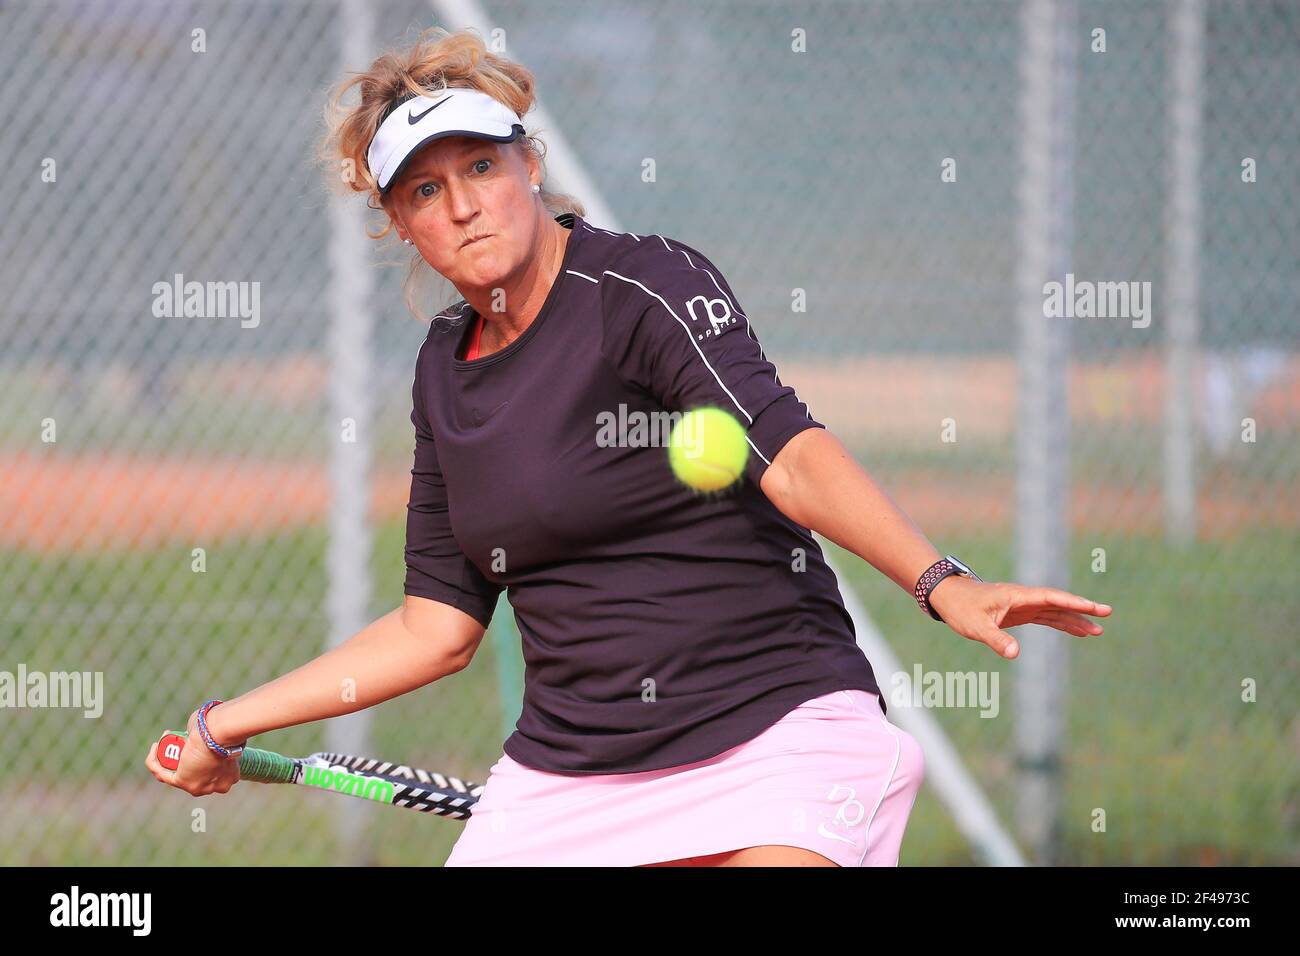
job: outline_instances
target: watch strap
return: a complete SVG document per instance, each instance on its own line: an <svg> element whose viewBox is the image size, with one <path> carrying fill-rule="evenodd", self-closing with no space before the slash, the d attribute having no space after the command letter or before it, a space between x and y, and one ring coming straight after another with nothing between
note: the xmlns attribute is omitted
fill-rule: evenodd
<svg viewBox="0 0 1300 956"><path fill-rule="evenodd" d="M934 563L921 574L914 588L914 596L922 611L928 613L935 621L942 621L942 619L929 603L930 593L939 582L951 574L959 573L957 566L945 557Z"/></svg>

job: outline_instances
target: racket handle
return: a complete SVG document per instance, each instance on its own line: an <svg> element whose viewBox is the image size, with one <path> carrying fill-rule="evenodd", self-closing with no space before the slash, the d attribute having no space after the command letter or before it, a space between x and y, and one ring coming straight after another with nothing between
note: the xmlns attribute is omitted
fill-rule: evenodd
<svg viewBox="0 0 1300 956"><path fill-rule="evenodd" d="M292 759L270 751L247 748L238 757L240 779L264 783L292 783L297 765ZM174 772L177 768L188 737L187 732L167 731L156 745L156 756L162 766Z"/></svg>

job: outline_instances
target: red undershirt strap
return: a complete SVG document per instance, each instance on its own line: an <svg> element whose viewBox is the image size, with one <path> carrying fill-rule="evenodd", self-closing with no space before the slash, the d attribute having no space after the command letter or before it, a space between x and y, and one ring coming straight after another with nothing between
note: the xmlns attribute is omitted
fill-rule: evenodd
<svg viewBox="0 0 1300 956"><path fill-rule="evenodd" d="M482 333L484 328L484 319L481 315L477 317L476 324L466 356L466 361L471 361L479 358L479 353Z"/></svg>

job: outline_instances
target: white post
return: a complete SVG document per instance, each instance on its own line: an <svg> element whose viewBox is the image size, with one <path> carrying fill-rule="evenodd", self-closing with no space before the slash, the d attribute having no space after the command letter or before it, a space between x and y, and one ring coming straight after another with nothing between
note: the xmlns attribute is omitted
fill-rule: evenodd
<svg viewBox="0 0 1300 956"><path fill-rule="evenodd" d="M1194 418L1196 359L1199 318L1199 292L1198 281L1200 228L1199 167L1201 144L1203 50L1205 19L1204 0L1175 0L1168 9L1170 38L1168 86L1170 157L1165 233L1168 292L1167 307L1164 455L1164 493L1167 540L1185 546L1195 539L1197 531Z"/></svg>
<svg viewBox="0 0 1300 956"><path fill-rule="evenodd" d="M360 201L353 197L335 198L330 202L330 357L329 420L331 497L327 600L329 620L328 647L337 646L368 624L372 594L370 567L372 544L369 524L372 406L369 396L373 386L370 347L373 318L370 311L371 285L368 244ZM341 0L339 7L340 66L346 71L363 70L372 56L373 18L369 0ZM341 852L337 864L365 864L368 850L365 838L366 808L357 801L339 801L333 812ZM326 750L364 755L368 750L369 714L364 710L326 723ZM345 434L345 420L352 421L350 434Z"/></svg>
<svg viewBox="0 0 1300 956"><path fill-rule="evenodd" d="M1017 307L1019 318L1019 358L1017 516L1017 580L1032 585L1068 587L1069 420L1066 387L1068 363L1068 318L1045 318L1043 285L1049 280L1064 281L1070 266L1073 224L1073 128L1077 35L1073 1L1026 0L1022 8L1021 116L1022 139ZM1054 863L1060 800L1059 756L1062 743L1067 644L1054 629L1039 624L1018 628L1021 651L1015 667L1018 822L1022 841L1037 864Z"/></svg>

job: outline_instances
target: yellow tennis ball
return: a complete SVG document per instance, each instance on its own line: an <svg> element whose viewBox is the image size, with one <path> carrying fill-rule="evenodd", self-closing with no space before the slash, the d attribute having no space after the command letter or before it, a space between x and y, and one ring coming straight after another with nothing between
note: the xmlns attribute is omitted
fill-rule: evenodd
<svg viewBox="0 0 1300 956"><path fill-rule="evenodd" d="M734 484L742 474L749 454L745 429L735 417L720 408L704 407L686 412L672 430L669 437L669 460L673 471L680 481L694 489L702 491L716 491Z"/></svg>

